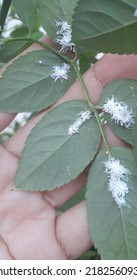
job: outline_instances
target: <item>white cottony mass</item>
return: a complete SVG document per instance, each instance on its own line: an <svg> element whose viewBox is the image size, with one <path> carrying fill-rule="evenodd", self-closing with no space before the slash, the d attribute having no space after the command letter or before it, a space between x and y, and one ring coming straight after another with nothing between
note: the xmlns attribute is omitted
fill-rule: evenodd
<svg viewBox="0 0 137 280"><path fill-rule="evenodd" d="M134 124L134 120L132 112L132 110L129 111L128 106L123 102L118 102L114 96L112 96L111 99L107 99L104 104L103 107L103 111L110 114L111 118L112 119L116 122L114 123L121 124L119 125L126 127L124 128L129 128Z"/></svg>
<svg viewBox="0 0 137 280"><path fill-rule="evenodd" d="M81 116L77 118L75 122L71 125L70 126L68 130L68 134L71 135L79 132L80 126L85 122L91 118L91 116L92 116L90 111L88 110L84 111L83 111L78 114L78 116Z"/></svg>
<svg viewBox="0 0 137 280"><path fill-rule="evenodd" d="M63 34L61 33L65 32L67 31L65 30L70 31L71 34L71 26L65 21L56 21L56 26L61 28L59 29L61 30L59 30L55 33L59 34Z"/></svg>
<svg viewBox="0 0 137 280"><path fill-rule="evenodd" d="M126 200L125 199L125 195L128 194L129 190L128 183L129 176L131 176L131 172L121 164L119 160L114 158L110 158L112 159L108 159L105 163L104 161L105 168L105 172L108 176L108 190L111 192L112 196L114 199L119 208L122 207L127 206Z"/></svg>
<svg viewBox="0 0 137 280"><path fill-rule="evenodd" d="M106 168L106 172L110 178L113 178L117 180L122 179L126 181L131 173L128 170L128 169L123 166L118 159L112 158L110 159L108 159L104 164Z"/></svg>
<svg viewBox="0 0 137 280"><path fill-rule="evenodd" d="M60 52L64 52L65 53L70 50L74 52L75 50L75 44L71 42L72 38L72 29L70 25L65 21L59 21L61 22L56 21L56 26L60 28L56 33L58 36L54 41L60 44L61 46Z"/></svg>
<svg viewBox="0 0 137 280"><path fill-rule="evenodd" d="M63 63L62 66L56 65L52 67L52 74L50 76L55 82L59 79L62 83L64 81L62 80L67 80L68 78L68 74L70 69L70 65L65 63Z"/></svg>

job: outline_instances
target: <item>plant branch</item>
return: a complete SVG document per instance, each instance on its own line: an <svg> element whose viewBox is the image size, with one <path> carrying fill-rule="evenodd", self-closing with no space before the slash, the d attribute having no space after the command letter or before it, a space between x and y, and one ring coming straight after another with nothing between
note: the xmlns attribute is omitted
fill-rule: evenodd
<svg viewBox="0 0 137 280"><path fill-rule="evenodd" d="M71 61L71 65L72 65L80 81L84 94L85 97L90 109L92 113L94 113L95 116L101 133L104 143L108 153L109 157L113 157L111 155L111 149L106 138L104 131L99 115L99 113L94 105L91 100L88 93L85 83L83 78L75 61Z"/></svg>
<svg viewBox="0 0 137 280"><path fill-rule="evenodd" d="M27 41L32 43L36 43L41 46L50 50L54 53L56 54L70 64L71 64L71 59L62 53L57 50L57 49L46 43L29 37L19 37L17 38L11 38L10 40L6 40L6 42L19 41Z"/></svg>

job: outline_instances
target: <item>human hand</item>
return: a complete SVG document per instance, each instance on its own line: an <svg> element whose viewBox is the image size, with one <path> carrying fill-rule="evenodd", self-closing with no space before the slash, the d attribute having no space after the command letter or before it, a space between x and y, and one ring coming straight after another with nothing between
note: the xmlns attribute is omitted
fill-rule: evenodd
<svg viewBox="0 0 137 280"><path fill-rule="evenodd" d="M1 197L0 210L0 259L41 259L76 259L85 251L92 246L92 242L89 231L87 218L85 201L82 202L63 213L58 215L57 209L85 185L87 176L87 171L83 172L80 176L68 184L58 189L47 192L29 192L13 191L13 183L22 149L29 133L32 128L41 118L46 111L39 114L17 132L0 147L0 160L1 164L0 175L0 193ZM99 98L102 90L106 85L115 79L125 77L135 79L137 78L137 57L133 55L128 56L124 55L120 56L107 54L104 57L85 73L84 78L86 85L93 103L98 103ZM81 87L78 81L67 91L64 97L57 102L54 106L66 101L74 99L83 99L83 95ZM113 132L105 125L105 131L108 141L111 146L118 145L125 145L125 143L112 133ZM15 114L0 113L1 124L0 125L1 130L5 128L10 122L14 118ZM40 48L35 45L30 50Z"/></svg>

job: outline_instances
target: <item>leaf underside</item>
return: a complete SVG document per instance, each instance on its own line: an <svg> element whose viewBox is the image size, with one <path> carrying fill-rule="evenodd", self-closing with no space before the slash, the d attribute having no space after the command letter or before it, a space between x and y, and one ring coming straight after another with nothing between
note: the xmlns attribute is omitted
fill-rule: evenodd
<svg viewBox="0 0 137 280"><path fill-rule="evenodd" d="M95 50L96 52L127 53L137 53L137 38L136 34L137 26L137 17L135 16L135 12L137 8L137 0L114 0L80 0L78 5L75 11L73 25L73 40L77 46L81 46L85 48Z"/></svg>
<svg viewBox="0 0 137 280"><path fill-rule="evenodd" d="M55 39L57 36L56 32L57 30L56 21L60 22L61 21L67 21L69 25L70 24L72 23L72 15L73 17L75 7L76 7L79 0L60 0L52 1L38 0L34 0L41 22L41 23L43 27L46 31L49 36L53 39Z"/></svg>
<svg viewBox="0 0 137 280"><path fill-rule="evenodd" d="M23 40L25 41L13 41L5 42L3 46L0 49L0 61L6 63L15 57L28 47L32 44L31 43L27 41Z"/></svg>
<svg viewBox="0 0 137 280"><path fill-rule="evenodd" d="M21 1L17 0L12 0L13 5L16 12L24 24L26 26L27 26L31 33L32 32L35 30L37 30L37 16L36 7L34 5L33 0L25 0Z"/></svg>
<svg viewBox="0 0 137 280"><path fill-rule="evenodd" d="M71 68L68 74L68 79L62 81L58 80L55 82L50 76L53 72L52 67L56 65L62 66L64 62L60 57L50 51L46 50L38 50L27 54L21 57L12 64L8 68L4 73L2 78L0 80L0 111L9 112L27 112L38 111L42 109L46 108L54 103L61 98L70 87L76 79L76 75L73 69Z"/></svg>
<svg viewBox="0 0 137 280"><path fill-rule="evenodd" d="M120 161L132 174L128 182L129 192L125 197L127 205L121 208L118 207L113 198L111 194L108 190L108 180L107 175L104 171L105 169L103 164L107 159L107 155L105 150L102 150L98 155L94 161L90 170L88 179L86 196L87 200L87 209L92 239L102 259L125 259L129 260L133 259L137 259L137 203L137 170L135 166L132 150L122 147L113 147L112 150L112 156L119 159Z"/></svg>
<svg viewBox="0 0 137 280"><path fill-rule="evenodd" d="M71 101L62 104L55 108L45 115L32 131L27 140L22 154L15 181L15 188L24 190L37 191L50 190L63 185L69 182L75 178L81 173L94 157L99 147L101 135L95 118L94 116L81 125L78 133L71 135L68 134L69 126L75 122L80 112L89 109L85 101Z"/></svg>

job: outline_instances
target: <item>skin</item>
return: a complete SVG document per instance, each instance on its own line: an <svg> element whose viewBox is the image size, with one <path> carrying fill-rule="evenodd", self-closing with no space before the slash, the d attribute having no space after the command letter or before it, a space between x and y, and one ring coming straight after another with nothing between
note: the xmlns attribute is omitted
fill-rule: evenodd
<svg viewBox="0 0 137 280"><path fill-rule="evenodd" d="M38 260L47 259L77 259L83 253L93 245L90 235L87 219L86 206L85 200L64 213L58 214L58 208L85 185L87 178L87 170L84 171L78 178L66 185L58 189L48 192L22 192L13 190L13 182L16 172L20 155L27 137L31 129L41 118L47 111L40 113L0 146L0 161L1 165L0 172L0 247L1 245L0 256L1 260L20 259L40 259ZM128 78L137 79L137 56L131 55L115 55L107 54L83 75L90 96L93 102L97 104L103 88L108 84L114 80L123 77ZM57 102L54 106L66 101L74 99L84 99L81 87L78 80L66 93L64 97ZM111 146L122 145L127 145L116 136L113 133L106 125L105 128L105 133L109 143ZM6 128L14 118L16 114L0 113L0 131ZM42 48L37 45L34 45L26 52ZM54 44L46 36L43 40L49 43Z"/></svg>

